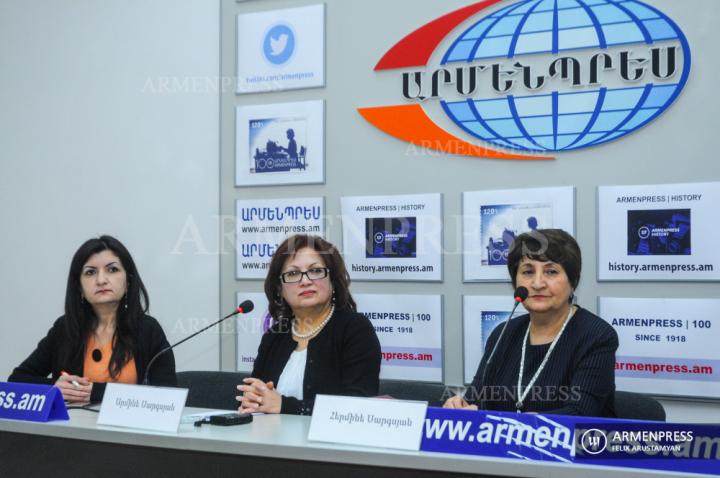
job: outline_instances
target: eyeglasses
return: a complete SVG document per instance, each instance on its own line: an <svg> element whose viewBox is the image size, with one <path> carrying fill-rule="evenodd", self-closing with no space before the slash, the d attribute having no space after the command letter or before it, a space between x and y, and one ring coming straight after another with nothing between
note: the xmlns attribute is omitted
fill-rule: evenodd
<svg viewBox="0 0 720 478"><path fill-rule="evenodd" d="M280 278L283 283L297 283L302 281L303 276L307 276L308 279L312 281L322 279L328 276L329 268L312 268L304 272L296 270L285 272L280 274Z"/></svg>

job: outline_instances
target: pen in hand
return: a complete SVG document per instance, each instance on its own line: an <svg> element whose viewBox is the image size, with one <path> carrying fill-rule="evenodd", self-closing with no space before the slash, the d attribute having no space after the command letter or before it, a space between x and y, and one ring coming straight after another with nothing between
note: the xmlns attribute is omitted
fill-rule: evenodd
<svg viewBox="0 0 720 478"><path fill-rule="evenodd" d="M71 384L77 388L80 388L80 384L75 380L73 380L72 379ZM63 376L67 376L69 375L67 372L63 371L61 371L61 375Z"/></svg>

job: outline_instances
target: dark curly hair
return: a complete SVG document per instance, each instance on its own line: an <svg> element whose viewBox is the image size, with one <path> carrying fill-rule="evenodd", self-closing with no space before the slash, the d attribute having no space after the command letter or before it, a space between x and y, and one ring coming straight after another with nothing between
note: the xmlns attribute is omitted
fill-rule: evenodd
<svg viewBox="0 0 720 478"><path fill-rule="evenodd" d="M287 302L281 299L282 282L280 276L283 267L287 259L294 257L300 249L309 248L317 252L321 257L325 265L329 270L329 275L334 294L336 308L356 311L356 304L349 290L349 286L351 281L342 257L334 245L320 237L309 235L294 235L287 238L278 248L273 255L264 284L264 289L269 305L269 311L276 322L283 318L290 318L293 313Z"/></svg>

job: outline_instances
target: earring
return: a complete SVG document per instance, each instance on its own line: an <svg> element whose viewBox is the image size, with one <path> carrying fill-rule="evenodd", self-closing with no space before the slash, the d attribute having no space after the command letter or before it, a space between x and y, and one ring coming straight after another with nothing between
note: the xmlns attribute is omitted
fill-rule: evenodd
<svg viewBox="0 0 720 478"><path fill-rule="evenodd" d="M282 307L283 305L284 300L280 294L276 293L274 298L274 302L278 307Z"/></svg>
<svg viewBox="0 0 720 478"><path fill-rule="evenodd" d="M333 306L335 305L336 301L336 292L334 288L332 292L331 302Z"/></svg>
<svg viewBox="0 0 720 478"><path fill-rule="evenodd" d="M127 292L125 296L124 308L127 310L128 308L128 297Z"/></svg>

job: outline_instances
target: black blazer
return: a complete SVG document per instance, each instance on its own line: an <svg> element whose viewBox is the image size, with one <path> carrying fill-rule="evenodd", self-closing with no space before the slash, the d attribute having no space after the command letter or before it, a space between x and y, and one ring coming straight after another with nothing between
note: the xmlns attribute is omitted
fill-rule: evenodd
<svg viewBox="0 0 720 478"><path fill-rule="evenodd" d="M615 382L614 377L615 355L619 343L616 331L607 322L579 306L552 353L546 365L526 398L523 410L549 414L615 417L614 402ZM482 359L472 384L465 394L465 400L488 410L515 411L515 404L518 398L517 385L523 339L529 323L528 314L510 320L486 374L484 370L489 354L497 341L503 326L499 324L489 336ZM522 383L524 388L535 373L551 344L533 345L528 344Z"/></svg>
<svg viewBox="0 0 720 478"><path fill-rule="evenodd" d="M282 396L281 413L307 415L312 414L316 394L326 394L352 396L374 396L378 395L381 357L380 345L374 329L370 322L364 315L346 310L335 310L334 315L322 330L308 342L307 358L303 384L303 401L293 397ZM285 319L275 323L262 338L251 376L266 382L271 381L276 384L297 343L293 338L289 321Z"/></svg>
<svg viewBox="0 0 720 478"><path fill-rule="evenodd" d="M36 349L17 367L13 371L8 380L14 382L38 383L43 384L54 384L60 375L60 345L65 339L65 315L57 319L45 338L40 340ZM138 332L133 357L135 361L138 380L142 381L149 361L158 352L169 345L165 335L159 323L153 317L146 315L139 321ZM176 386L175 363L172 351L168 351L158 358L153 365L149 378L149 383L153 385L168 386ZM65 371L71 374L83 376L84 354L78 354L78 358ZM90 402L97 402L102 400L105 389L105 383L94 383L91 394Z"/></svg>

